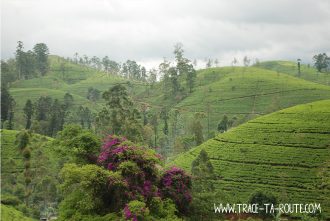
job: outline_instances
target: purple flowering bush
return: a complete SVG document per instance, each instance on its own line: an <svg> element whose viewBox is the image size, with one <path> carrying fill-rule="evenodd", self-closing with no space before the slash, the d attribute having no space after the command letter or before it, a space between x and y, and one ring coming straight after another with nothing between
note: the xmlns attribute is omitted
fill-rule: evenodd
<svg viewBox="0 0 330 221"><path fill-rule="evenodd" d="M167 171L163 171L161 164L161 156L157 154L151 149L135 145L124 138L110 135L104 141L95 166L101 170L99 174L108 174L106 181L99 179L97 173L92 176L94 180L89 181L89 186L84 185L86 177L79 177L80 173L76 172L74 178L72 173L65 173L67 176L64 181L71 180L70 184L66 186L72 188L73 192L77 191L89 193L94 198L97 203L96 215L102 215L111 213L119 215L126 220L159 220L163 219L178 220L177 215L184 215L187 211L191 198L190 194L191 182L190 177L182 170L178 168L172 168ZM78 199L74 204L80 204L84 199ZM71 219L68 215L65 219ZM80 169L73 167L78 171Z"/></svg>
<svg viewBox="0 0 330 221"><path fill-rule="evenodd" d="M184 214L184 213L188 212L188 207L192 199L191 193L190 192L192 185L191 178L181 169L176 167L172 167L171 169L166 171L162 177L160 181L160 189L162 197L167 198L169 198L173 200L177 206L179 211Z"/></svg>

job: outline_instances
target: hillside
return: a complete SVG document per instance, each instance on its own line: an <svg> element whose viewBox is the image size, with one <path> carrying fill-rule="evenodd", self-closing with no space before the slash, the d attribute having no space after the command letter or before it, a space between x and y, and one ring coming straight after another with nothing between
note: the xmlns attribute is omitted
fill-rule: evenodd
<svg viewBox="0 0 330 221"><path fill-rule="evenodd" d="M295 202L304 203L319 202L322 206L322 211L330 218L330 160L330 111L330 99L296 106L254 119L225 133L221 134L186 153L180 155L167 166L175 165L190 170L192 162L203 148L208 154L216 174L213 181L217 192L224 192L231 203L246 202L248 198L256 189L267 190L275 194L281 202Z"/></svg>
<svg viewBox="0 0 330 221"><path fill-rule="evenodd" d="M297 63L289 61L268 61L264 62L261 62L256 66L265 69L267 69L282 73L284 73L297 77L310 81L317 83L326 85L330 86L330 73L323 73L317 72L317 70L309 65L302 64L301 67L301 72L300 76L298 76L297 65Z"/></svg>
<svg viewBox="0 0 330 221"><path fill-rule="evenodd" d="M14 206L31 217L33 216L38 217L40 213L45 209L44 207L49 205L56 206L56 200L58 196L56 192L56 185L58 184L57 175L62 162L56 152L50 147L50 142L54 139L37 134L31 134L30 137L28 147L31 151L30 169L31 173L31 187L33 187L29 199L29 203L34 205L35 210L28 209L25 205L25 185L23 153L19 149L16 142L16 138L19 131L9 130L1 130L1 192L2 200L9 201L5 198L12 199L7 203Z"/></svg>
<svg viewBox="0 0 330 221"><path fill-rule="evenodd" d="M283 69L284 73L270 69L266 62L261 63L258 67L223 67L198 70L194 89L192 93L187 93L179 99L164 99L163 81L151 85L140 81L129 80L122 77L96 70L92 68L70 62L58 56L50 56L50 70L46 76L27 80L17 81L11 85L10 91L16 102L15 111L15 129L24 128L25 124L23 109L27 99L35 101L41 96L47 95L62 101L65 93L70 92L74 98L74 103L70 110L71 114L69 121L75 123L81 123L76 113L78 108L81 105L89 108L94 115L101 109L105 101L101 98L95 102L87 99L87 92L90 87L98 89L101 93L118 83L124 84L138 107L146 104L149 108L149 112L160 112L164 106L169 112L169 122L171 126L169 136L171 147L175 142L175 138L179 136L190 139L191 133L189 129L196 113L202 113L200 121L203 127L204 140L217 134L217 126L225 114L233 122L232 126L236 126L256 117L296 105L324 99L330 99L330 87L322 84L311 82L316 80L314 75L315 69L311 68L305 73L307 67L303 66L304 79L295 77L295 68ZM268 62L276 66L295 63L291 62L275 62ZM164 122L159 119L158 131L161 135ZM179 79L182 87L186 87L185 77ZM176 133L171 129L177 127ZM63 73L63 65L65 70Z"/></svg>
<svg viewBox="0 0 330 221"><path fill-rule="evenodd" d="M21 212L12 207L1 204L1 220L6 221L35 221L35 219L32 219L28 217L24 216L25 215Z"/></svg>
<svg viewBox="0 0 330 221"><path fill-rule="evenodd" d="M222 67L220 68L211 68L198 71L197 76L196 86L193 92L177 103L171 103L163 98L162 87L162 82L155 86L149 93L145 92L138 95L137 100L147 103L152 107L160 110L161 107L168 107L172 112L171 118L173 121L173 110L177 110L179 114L177 124L184 128L188 128L193 119L195 113L203 113L204 117L201 120L204 132L204 138L207 138L207 132L216 131L218 124L224 115L227 115L229 119L236 118L233 127L256 117L299 104L330 98L330 87L301 79L285 74L269 70L253 67ZM183 80L181 85L186 86Z"/></svg>
<svg viewBox="0 0 330 221"><path fill-rule="evenodd" d="M95 101L91 101L87 99L88 88L92 87L97 89L102 92L108 89L112 86L118 83L128 84L128 80L121 77L110 74L82 65L70 62L58 56L52 55L49 58L50 68L45 76L26 80L20 80L15 82L10 85L10 92L16 102L14 124L15 129L21 129L25 127L26 121L24 117L23 110L25 104L28 98L34 103L40 96L48 96L53 99L57 99L62 102L65 94L70 93L73 97L74 103L70 110L71 113L75 113L80 105L87 107L95 114L99 111L104 103L102 99ZM130 90L133 94L139 91L141 91L139 81L136 85L134 81L130 81L129 86ZM79 123L78 119L73 119L74 123Z"/></svg>

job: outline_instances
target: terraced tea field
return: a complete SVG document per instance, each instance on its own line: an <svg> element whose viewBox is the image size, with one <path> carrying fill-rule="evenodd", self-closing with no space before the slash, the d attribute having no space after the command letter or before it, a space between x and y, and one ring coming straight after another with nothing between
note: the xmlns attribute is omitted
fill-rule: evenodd
<svg viewBox="0 0 330 221"><path fill-rule="evenodd" d="M167 166L176 165L190 171L192 162L202 149L206 150L215 169L216 177L212 180L217 191L225 193L231 203L246 202L251 194L257 189L270 191L276 195L280 202L287 203L321 203L322 211L330 218L330 99L296 106L254 119L225 133L221 134L186 153L180 155Z"/></svg>

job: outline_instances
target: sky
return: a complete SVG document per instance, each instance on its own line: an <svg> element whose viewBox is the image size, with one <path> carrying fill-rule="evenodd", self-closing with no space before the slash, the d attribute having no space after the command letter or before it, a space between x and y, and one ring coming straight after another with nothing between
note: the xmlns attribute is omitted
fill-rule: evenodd
<svg viewBox="0 0 330 221"><path fill-rule="evenodd" d="M245 55L252 60L257 58L261 61L270 60L295 60L300 57L304 63L310 63L314 54L324 52L330 54L330 0L325 0L1 0L1 58L6 59L14 56L17 41L23 41L26 50L32 49L34 44L42 42L47 44L51 53L65 57L73 57L74 54L103 57L107 55L110 59L121 62L128 59L135 60L150 68L158 66L165 56L168 60L173 59L173 49L175 44L179 42L183 44L186 57L192 60L197 59L200 65L208 58L219 60L220 66L229 65L235 57L242 65L242 60Z"/></svg>

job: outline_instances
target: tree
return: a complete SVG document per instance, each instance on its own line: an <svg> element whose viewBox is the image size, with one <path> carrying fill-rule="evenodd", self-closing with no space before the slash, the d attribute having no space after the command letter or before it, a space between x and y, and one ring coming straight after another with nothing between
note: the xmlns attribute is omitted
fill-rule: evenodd
<svg viewBox="0 0 330 221"><path fill-rule="evenodd" d="M157 70L155 69L151 69L150 71L149 69L149 74L148 81L151 85L151 88L153 88L157 80Z"/></svg>
<svg viewBox="0 0 330 221"><path fill-rule="evenodd" d="M301 74L301 60L299 57L297 60L298 76L302 75Z"/></svg>
<svg viewBox="0 0 330 221"><path fill-rule="evenodd" d="M27 131L22 131L17 134L15 142L20 150L23 156L24 164L24 172L23 172L25 184L25 195L24 193L26 205L28 206L28 201L30 194L31 196L31 191L29 185L30 184L32 180L30 168L30 165L31 151L27 146L29 143L30 136Z"/></svg>
<svg viewBox="0 0 330 221"><path fill-rule="evenodd" d="M64 96L64 109L67 110L73 106L74 100L73 96L69 93L67 92Z"/></svg>
<svg viewBox="0 0 330 221"><path fill-rule="evenodd" d="M2 123L1 127L3 128L3 125L6 120L8 122L7 129L13 129L13 122L14 112L14 108L16 104L14 99L10 94L7 88L8 87L2 86L1 89L1 123Z"/></svg>
<svg viewBox="0 0 330 221"><path fill-rule="evenodd" d="M259 190L255 191L250 197L249 202L251 204L265 205L266 204L273 204L275 208L277 204L277 200L276 198L273 194L269 193L266 193ZM268 217L272 215L272 213L270 213L264 210L261 210L260 213L264 218Z"/></svg>
<svg viewBox="0 0 330 221"><path fill-rule="evenodd" d="M169 75L172 86L172 95L175 96L176 96L180 89L180 83L178 77L179 77L178 74L177 69L174 67L170 67L168 73L169 71Z"/></svg>
<svg viewBox="0 0 330 221"><path fill-rule="evenodd" d="M218 67L219 65L219 60L216 58L214 61L215 67Z"/></svg>
<svg viewBox="0 0 330 221"><path fill-rule="evenodd" d="M212 63L213 63L212 59L208 59L206 64L206 68L211 68L212 67Z"/></svg>
<svg viewBox="0 0 330 221"><path fill-rule="evenodd" d="M109 72L110 64L110 58L109 60L108 56L105 56L102 60L102 64L104 68L104 70L108 73Z"/></svg>
<svg viewBox="0 0 330 221"><path fill-rule="evenodd" d="M140 120L140 115L138 111L131 100L126 89L123 85L119 84L102 93L103 98L106 100L106 108L99 112L97 118L97 122L101 127L104 125L110 125L111 133L118 135L122 135L126 136L132 140L137 141L142 139L142 126Z"/></svg>
<svg viewBox="0 0 330 221"><path fill-rule="evenodd" d="M65 114L64 105L61 104L58 99L55 99L51 107L49 123L48 134L50 136L55 136L58 131L62 130L64 124Z"/></svg>
<svg viewBox="0 0 330 221"><path fill-rule="evenodd" d="M29 79L35 77L36 77L36 70L37 64L36 55L30 50L28 51L23 53L24 63L23 70L22 74L23 74L24 79Z"/></svg>
<svg viewBox="0 0 330 221"><path fill-rule="evenodd" d="M197 113L194 116L194 118L191 125L191 130L194 135L194 140L195 138L196 145L198 145L202 144L204 140L203 135L203 127L200 121L201 119L205 117L203 114Z"/></svg>
<svg viewBox="0 0 330 221"><path fill-rule="evenodd" d="M11 82L13 82L18 79L17 67L15 59L9 59L6 61L1 60L1 87L8 87Z"/></svg>
<svg viewBox="0 0 330 221"><path fill-rule="evenodd" d="M192 65L188 65L187 75L186 80L187 86L189 89L189 93L193 93L192 92L196 78L196 72Z"/></svg>
<svg viewBox="0 0 330 221"><path fill-rule="evenodd" d="M223 132L227 131L228 127L228 118L225 114L223 117L223 118L218 125L218 128L217 128L219 132L223 133Z"/></svg>
<svg viewBox="0 0 330 221"><path fill-rule="evenodd" d="M159 65L159 72L162 79L163 85L163 89L164 99L168 99L170 97L171 93L171 87L172 83L171 82L169 70L170 66L170 62L168 62L164 57L164 61Z"/></svg>
<svg viewBox="0 0 330 221"><path fill-rule="evenodd" d="M176 67L179 76L183 75L187 73L188 65L191 62L186 58L184 56L184 52L183 45L181 43L177 43L174 47L174 53L176 61Z"/></svg>
<svg viewBox="0 0 330 221"><path fill-rule="evenodd" d="M48 60L49 50L46 44L42 43L39 43L35 45L33 49L34 52L36 57L36 64L37 68L41 75L42 76L43 76L47 73L49 66Z"/></svg>
<svg viewBox="0 0 330 221"><path fill-rule="evenodd" d="M39 121L44 121L48 120L50 112L50 110L52 106L52 98L48 96L41 96L36 102L35 106L35 110L36 120Z"/></svg>
<svg viewBox="0 0 330 221"><path fill-rule="evenodd" d="M24 54L23 47L24 49L23 43L22 41L18 41L18 45L17 45L15 57L16 57L16 62L18 73L18 79L21 79L23 70L24 62Z"/></svg>
<svg viewBox="0 0 330 221"><path fill-rule="evenodd" d="M153 129L154 135L154 145L156 148L157 144L157 140L158 124L158 117L156 113L154 113L151 118L151 124Z"/></svg>
<svg viewBox="0 0 330 221"><path fill-rule="evenodd" d="M249 66L251 60L246 56L244 56L243 61L243 63L245 67Z"/></svg>
<svg viewBox="0 0 330 221"><path fill-rule="evenodd" d="M99 101L100 95L101 92L99 90L92 87L89 87L87 93L87 97L86 95L87 99L88 99L94 102L96 102L98 99Z"/></svg>
<svg viewBox="0 0 330 221"><path fill-rule="evenodd" d="M212 181L215 175L213 166L207 153L203 148L199 154L192 163L191 168L192 173L193 177L193 201L191 207L192 216L201 220L212 220L212 213L210 213L209 203L214 200L218 200L217 194L214 194L214 186Z"/></svg>
<svg viewBox="0 0 330 221"><path fill-rule="evenodd" d="M235 57L232 62L232 66L234 66L238 64L238 61Z"/></svg>
<svg viewBox="0 0 330 221"><path fill-rule="evenodd" d="M168 129L168 123L169 115L167 110L166 107L163 107L160 113L160 117L163 121L164 120L163 134L164 133L166 135L168 135L169 130Z"/></svg>
<svg viewBox="0 0 330 221"><path fill-rule="evenodd" d="M324 53L320 54L322 53L318 54L313 56L314 66L318 71L319 72L323 71L322 70L327 68L329 64L330 60L330 58L326 55L328 54Z"/></svg>
<svg viewBox="0 0 330 221"><path fill-rule="evenodd" d="M78 109L78 115L80 119L80 121L82 128L85 128L85 123L87 124L87 128L89 129L91 128L92 120L92 113L88 107L84 107L80 105Z"/></svg>
<svg viewBox="0 0 330 221"><path fill-rule="evenodd" d="M96 163L98 153L101 145L100 138L89 130L84 129L78 125L74 124L69 124L64 126L64 129L57 134L57 139L53 142L55 142L56 146L60 147L60 152L62 155L66 155L66 161L73 162L81 165L89 163Z"/></svg>
<svg viewBox="0 0 330 221"><path fill-rule="evenodd" d="M62 74L62 80L65 80L65 73L66 71L65 62L61 62L60 66L60 70Z"/></svg>
<svg viewBox="0 0 330 221"><path fill-rule="evenodd" d="M25 107L23 109L26 120L26 125L25 129L30 129L32 121L31 123L31 121L34 109L33 111L33 105L30 99L29 98L26 102Z"/></svg>

